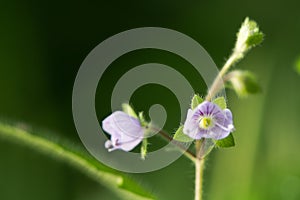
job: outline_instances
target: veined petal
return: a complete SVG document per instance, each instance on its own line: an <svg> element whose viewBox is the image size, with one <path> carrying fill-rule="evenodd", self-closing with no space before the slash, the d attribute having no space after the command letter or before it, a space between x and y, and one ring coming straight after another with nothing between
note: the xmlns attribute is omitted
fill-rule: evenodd
<svg viewBox="0 0 300 200"><path fill-rule="evenodd" d="M183 132L192 138L197 139L206 138L221 139L227 137L234 129L232 119L232 112L228 109L222 110L220 107L213 103L208 101L204 101L204 102L198 105L193 111L189 109L187 116L184 126ZM211 121L211 126L208 127L204 127L199 124L202 119L207 119L208 117Z"/></svg>
<svg viewBox="0 0 300 200"><path fill-rule="evenodd" d="M184 124L183 133L193 138L194 138L197 132L198 125L197 124L197 118L196 120L194 114L195 112L193 110L189 109L188 111L186 120Z"/></svg>
<svg viewBox="0 0 300 200"><path fill-rule="evenodd" d="M134 138L138 138L142 136L143 132L142 133L142 128L139 121L135 118L130 116L124 112L120 111L116 111L109 116L103 120L103 127L104 131L105 131L111 135L116 134L125 138L127 137Z"/></svg>
<svg viewBox="0 0 300 200"><path fill-rule="evenodd" d="M225 125L228 127L231 123L233 126L232 112L228 109L226 109L224 110L226 118L225 119Z"/></svg>
<svg viewBox="0 0 300 200"><path fill-rule="evenodd" d="M144 130L140 123L138 119L135 118L130 116L124 112L120 111L116 111L106 118L104 119L102 123L104 131L111 135L110 143L108 142L105 143L106 149L109 145L109 151L111 151L117 149L121 149L125 151L130 151L142 141L144 134Z"/></svg>

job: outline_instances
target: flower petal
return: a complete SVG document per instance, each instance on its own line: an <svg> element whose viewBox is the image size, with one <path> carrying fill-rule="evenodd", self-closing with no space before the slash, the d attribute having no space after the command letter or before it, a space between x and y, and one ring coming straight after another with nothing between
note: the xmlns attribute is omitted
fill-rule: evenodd
<svg viewBox="0 0 300 200"><path fill-rule="evenodd" d="M119 137L124 135L125 139L127 136L131 138L138 138L142 136L142 131L141 133L142 128L139 121L135 118L130 116L124 112L120 111L116 111L102 121L104 131L111 135L118 135Z"/></svg>
<svg viewBox="0 0 300 200"><path fill-rule="evenodd" d="M122 141L122 143L120 143L117 147L116 145L116 149L121 149L125 151L130 151L136 147L143 139L143 137L139 138L135 138L134 140L128 141Z"/></svg>
<svg viewBox="0 0 300 200"><path fill-rule="evenodd" d="M225 119L225 124L224 125L228 127L229 125L233 125L232 112L228 109L226 109L224 110L226 118Z"/></svg>
<svg viewBox="0 0 300 200"><path fill-rule="evenodd" d="M209 138L218 139L216 140L221 139L226 137L234 130L233 125L232 118L232 114L230 110L228 109L222 110L220 107L213 103L208 101L205 101L197 106L193 111L189 109L187 116L184 126L183 132L187 135L194 139ZM203 117L211 117L213 120L213 126L206 129L199 127L199 120Z"/></svg>
<svg viewBox="0 0 300 200"><path fill-rule="evenodd" d="M130 116L124 112L120 111L116 111L106 118L104 119L102 123L104 131L111 135L111 147L108 149L111 151L117 149L121 149L125 151L130 151L142 141L144 134L144 130L142 126L140 124L139 120L135 118ZM106 146L108 146L108 141Z"/></svg>
<svg viewBox="0 0 300 200"><path fill-rule="evenodd" d="M199 106L197 108L198 112L203 113L203 115L209 116L216 115L220 113L222 113L222 109L220 109L217 105L213 103L208 101L204 101L203 103L199 104Z"/></svg>
<svg viewBox="0 0 300 200"><path fill-rule="evenodd" d="M198 130L197 118L196 120L195 118L195 114L194 116L195 112L193 110L189 109L188 111L186 120L184 124L183 133L191 137L192 138L197 139L194 137L196 137Z"/></svg>
<svg viewBox="0 0 300 200"><path fill-rule="evenodd" d="M216 125L211 131L210 134L211 137L209 137L217 140L218 140L222 139L226 137L230 134L231 131L229 130L225 130L220 127Z"/></svg>

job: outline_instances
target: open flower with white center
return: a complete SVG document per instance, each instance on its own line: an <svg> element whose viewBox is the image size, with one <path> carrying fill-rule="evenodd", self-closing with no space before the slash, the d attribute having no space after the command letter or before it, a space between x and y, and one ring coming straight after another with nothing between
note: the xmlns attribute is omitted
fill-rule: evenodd
<svg viewBox="0 0 300 200"><path fill-rule="evenodd" d="M232 114L230 110L226 109L222 110L219 106L213 103L208 101L204 101L204 102L200 104L193 110L189 108L186 120L184 124L183 133L194 139L211 138L217 140L222 139L228 136L234 129L232 118Z"/></svg>
<svg viewBox="0 0 300 200"><path fill-rule="evenodd" d="M105 146L108 150L108 151L112 151L118 149L120 149L124 151L129 151L131 150L139 144L143 139L144 134L145 130L141 125L140 121L136 118L131 116L124 112L120 111L115 111L117 112L114 112L109 116L103 120L102 124L103 130L107 132L107 133L112 136L110 140L106 141Z"/></svg>

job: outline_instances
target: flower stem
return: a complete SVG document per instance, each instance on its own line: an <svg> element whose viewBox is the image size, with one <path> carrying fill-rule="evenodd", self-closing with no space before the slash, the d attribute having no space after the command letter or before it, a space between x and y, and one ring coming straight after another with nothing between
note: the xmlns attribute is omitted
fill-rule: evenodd
<svg viewBox="0 0 300 200"><path fill-rule="evenodd" d="M223 86L223 78L224 76L233 65L240 59L241 55L238 51L233 51L233 52L222 68L221 70L215 79L209 90L207 95L205 98L206 101L211 101L212 99ZM202 195L203 179L203 175L205 159L202 157L201 152L201 147L203 143L203 141L201 140L197 140L196 143L196 159L194 160L195 166L195 200L202 200Z"/></svg>
<svg viewBox="0 0 300 200"><path fill-rule="evenodd" d="M207 96L206 96L205 100L210 101L223 86L223 76L227 73L230 68L231 67L240 59L241 55L241 53L236 51L234 51L226 62L217 76L214 81L208 92Z"/></svg>
<svg viewBox="0 0 300 200"><path fill-rule="evenodd" d="M228 81L231 77L227 73L232 66L233 66L244 57L247 52L253 47L260 44L263 40L264 34L260 32L258 27L255 21L249 20L249 18L246 18L241 27L237 35L237 40L234 48L232 53L229 58L224 65L212 84L209 89L206 97L205 98L206 101L211 101L216 95L224 86L224 82ZM195 200L202 200L202 188L204 164L205 160L203 155L201 155L201 146L204 145L205 139L196 141L196 150L195 171Z"/></svg>
<svg viewBox="0 0 300 200"><path fill-rule="evenodd" d="M203 180L204 162L205 162L204 158L201 157L200 152L201 146L203 142L202 140L198 140L197 142L196 140L196 158L194 164L195 162L195 200L202 200L202 194L203 188L202 190L203 184Z"/></svg>
<svg viewBox="0 0 300 200"><path fill-rule="evenodd" d="M212 99L223 86L223 78L224 76L233 65L241 58L241 54L237 51L234 51L226 62L217 76L214 81L208 92L207 97L206 95L205 100L209 101L213 100ZM202 200L203 175L204 167L205 160L201 154L201 147L203 143L203 140L197 140L196 143L196 159L194 160L195 166L195 200Z"/></svg>
<svg viewBox="0 0 300 200"><path fill-rule="evenodd" d="M203 175L204 163L204 159L197 159L195 163L195 200L202 200L202 187Z"/></svg>
<svg viewBox="0 0 300 200"><path fill-rule="evenodd" d="M173 141L173 138L169 136L170 135L165 132L161 130L158 133L164 138L169 141L173 143L175 145L182 151L183 151L184 155L192 161L194 162L196 161L196 157L194 153L187 149L183 146L179 144L178 143Z"/></svg>
<svg viewBox="0 0 300 200"><path fill-rule="evenodd" d="M151 127L152 130L158 132L161 137L170 142L174 145L178 147L184 154L184 155L192 161L195 162L196 160L196 155L192 152L182 145L174 141L172 137L169 136L169 134L162 130L160 130L154 127Z"/></svg>

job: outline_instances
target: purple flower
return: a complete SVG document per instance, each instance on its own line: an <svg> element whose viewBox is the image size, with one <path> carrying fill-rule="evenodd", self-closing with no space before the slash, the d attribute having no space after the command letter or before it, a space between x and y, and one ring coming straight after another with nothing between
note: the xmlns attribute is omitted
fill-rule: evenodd
<svg viewBox="0 0 300 200"><path fill-rule="evenodd" d="M189 109L186 120L184 126L183 133L194 139L208 138L212 138L217 140L222 139L228 136L234 129L232 118L232 112L228 109L223 110L218 106L211 102L205 101L200 104L193 110Z"/></svg>
<svg viewBox="0 0 300 200"><path fill-rule="evenodd" d="M102 125L104 131L111 135L111 139L105 142L105 147L109 150L107 151L112 151L118 149L124 150L125 151L129 151L131 150L139 144L143 139L145 129L142 127L138 119L129 115L124 112L120 111L115 111L117 112L114 112L109 116L103 120Z"/></svg>

